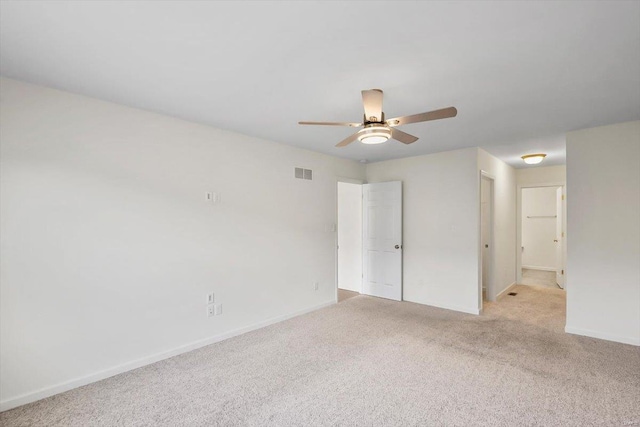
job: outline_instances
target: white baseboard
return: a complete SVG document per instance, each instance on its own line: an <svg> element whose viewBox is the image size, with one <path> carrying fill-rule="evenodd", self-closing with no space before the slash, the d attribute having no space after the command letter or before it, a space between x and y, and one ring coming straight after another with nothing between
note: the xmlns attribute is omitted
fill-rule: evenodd
<svg viewBox="0 0 640 427"><path fill-rule="evenodd" d="M135 369L172 357L215 343L249 332L323 308L333 305L337 302L332 301L284 315L275 317L218 335L195 341L175 348L138 359L62 383L24 394L0 402L0 412L4 411L49 397L57 394L95 382Z"/></svg>
<svg viewBox="0 0 640 427"><path fill-rule="evenodd" d="M531 266L522 265L522 269L526 269L543 271L556 272L556 268L549 267Z"/></svg>
<svg viewBox="0 0 640 427"><path fill-rule="evenodd" d="M511 290L513 288L517 285L517 282L514 282L508 286L503 290L496 295L496 301L500 300L503 297L508 294Z"/></svg>
<svg viewBox="0 0 640 427"><path fill-rule="evenodd" d="M596 331L579 328L572 327L567 325L565 328L565 332L567 333L584 336L617 342L631 345L640 346L640 337L622 337Z"/></svg>

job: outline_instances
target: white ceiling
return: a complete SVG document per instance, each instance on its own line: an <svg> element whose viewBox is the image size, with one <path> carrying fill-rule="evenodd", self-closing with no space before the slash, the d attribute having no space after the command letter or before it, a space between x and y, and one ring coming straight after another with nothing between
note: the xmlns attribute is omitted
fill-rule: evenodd
<svg viewBox="0 0 640 427"><path fill-rule="evenodd" d="M375 161L480 145L507 158L524 154L541 141L558 141L558 135L580 128L640 119L640 2L285 2L197 2L2 1L0 13L1 75L57 88L347 158ZM359 121L363 115L359 90L379 87L385 91L384 107L387 117L417 113L454 105L459 111L457 118L401 127L421 139L409 147L393 141L375 147L354 143L343 149L333 147L354 129L333 127L305 127L297 125L298 120Z"/></svg>
<svg viewBox="0 0 640 427"><path fill-rule="evenodd" d="M560 165L566 164L566 137L564 133L558 135L541 138L536 138L529 140L519 141L510 144L486 146L482 148L491 154L501 159L515 168L527 168ZM527 154L535 154L537 153L543 153L547 155L541 163L536 165L529 165L524 162L521 157Z"/></svg>

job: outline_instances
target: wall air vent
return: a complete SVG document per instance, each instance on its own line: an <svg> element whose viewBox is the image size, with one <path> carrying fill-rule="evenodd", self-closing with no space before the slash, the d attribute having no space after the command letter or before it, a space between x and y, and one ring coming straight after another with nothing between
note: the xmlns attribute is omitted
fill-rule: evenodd
<svg viewBox="0 0 640 427"><path fill-rule="evenodd" d="M300 179L312 180L312 174L313 176L312 170L300 168L295 167L295 171L295 175L294 173L295 178Z"/></svg>
<svg viewBox="0 0 640 427"><path fill-rule="evenodd" d="M303 172L304 178L304 179L311 180L312 180L312 170L306 169L304 169L304 174Z"/></svg>

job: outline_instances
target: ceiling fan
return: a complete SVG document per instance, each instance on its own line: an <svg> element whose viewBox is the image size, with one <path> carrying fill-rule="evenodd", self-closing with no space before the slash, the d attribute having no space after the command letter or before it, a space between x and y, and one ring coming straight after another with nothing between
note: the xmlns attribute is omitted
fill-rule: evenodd
<svg viewBox="0 0 640 427"><path fill-rule="evenodd" d="M383 91L379 89L362 90L362 98L365 113L363 123L335 122L316 122L302 121L298 123L301 125L318 125L341 126L359 127L364 126L362 129L348 137L336 145L336 147L344 147L355 141L356 139L365 144L378 144L383 143L392 138L405 144L411 144L419 139L414 136L403 132L395 127L407 124L441 119L454 117L458 114L455 106L414 115L398 117L392 119L386 120L382 111L382 107Z"/></svg>

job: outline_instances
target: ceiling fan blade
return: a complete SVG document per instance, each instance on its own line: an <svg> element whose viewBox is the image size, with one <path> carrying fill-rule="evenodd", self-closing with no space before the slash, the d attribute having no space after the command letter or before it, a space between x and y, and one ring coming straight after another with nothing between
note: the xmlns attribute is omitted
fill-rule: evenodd
<svg viewBox="0 0 640 427"><path fill-rule="evenodd" d="M301 125L317 125L338 126L343 126L358 127L362 126L362 123L339 122L317 122L303 121L299 121L301 122L297 122Z"/></svg>
<svg viewBox="0 0 640 427"><path fill-rule="evenodd" d="M345 139L336 145L336 147L344 147L348 145L356 140L359 134L359 132L356 132Z"/></svg>
<svg viewBox="0 0 640 427"><path fill-rule="evenodd" d="M387 125L392 126L396 126L419 122L443 119L448 118L455 117L457 114L457 109L454 107L450 107L442 109L419 114L394 118L386 121Z"/></svg>
<svg viewBox="0 0 640 427"><path fill-rule="evenodd" d="M362 90L362 97L365 114L365 121L378 122L382 121L382 106L383 94L382 90L378 89L373 89L369 90Z"/></svg>
<svg viewBox="0 0 640 427"><path fill-rule="evenodd" d="M418 140L419 138L409 134L401 131L398 129L392 128L391 131L391 137L396 140L405 144L410 144Z"/></svg>

